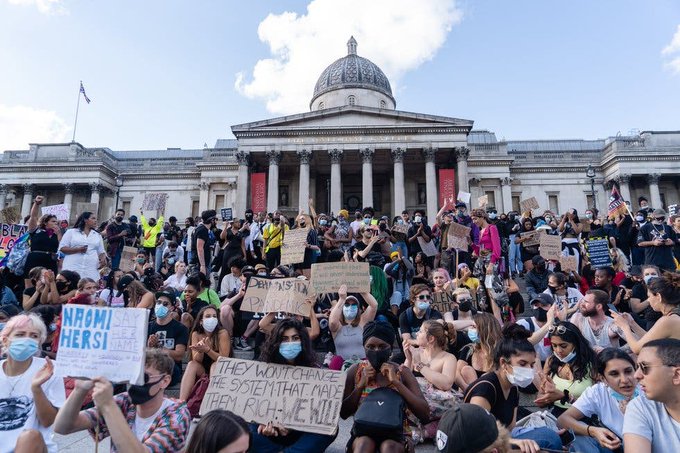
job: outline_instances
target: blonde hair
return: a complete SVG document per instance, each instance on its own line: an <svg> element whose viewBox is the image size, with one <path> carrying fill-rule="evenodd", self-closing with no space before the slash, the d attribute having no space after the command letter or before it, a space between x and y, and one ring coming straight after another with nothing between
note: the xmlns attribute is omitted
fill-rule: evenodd
<svg viewBox="0 0 680 453"><path fill-rule="evenodd" d="M614 248L612 253L616 255L616 261L613 265L614 270L618 272L629 272L629 263L628 259L622 250L618 248Z"/></svg>
<svg viewBox="0 0 680 453"><path fill-rule="evenodd" d="M21 314L13 317L8 320L5 326L0 333L0 339L3 340L10 337L12 333L15 329L25 327L29 324L39 332L39 342L40 344L44 342L47 336L47 329L41 317L35 313L28 313L26 314Z"/></svg>
<svg viewBox="0 0 680 453"><path fill-rule="evenodd" d="M498 435L495 441L489 446L483 450L478 453L509 453L512 449L510 442L510 434L505 426L498 421L496 421L498 431Z"/></svg>
<svg viewBox="0 0 680 453"><path fill-rule="evenodd" d="M79 291L83 290L85 286L89 283L94 283L96 286L97 282L96 281L90 278L84 277L86 278L81 278L78 283L77 288Z"/></svg>

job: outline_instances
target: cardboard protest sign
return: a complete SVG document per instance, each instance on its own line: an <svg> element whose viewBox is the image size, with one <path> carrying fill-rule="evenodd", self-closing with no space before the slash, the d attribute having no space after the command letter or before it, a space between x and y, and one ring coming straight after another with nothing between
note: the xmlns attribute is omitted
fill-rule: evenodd
<svg viewBox="0 0 680 453"><path fill-rule="evenodd" d="M612 261L609 249L609 242L607 238L594 238L587 240L585 244L588 258L592 268L600 268L608 266L612 266Z"/></svg>
<svg viewBox="0 0 680 453"><path fill-rule="evenodd" d="M541 234L539 236L539 249L540 255L547 260L559 260L561 256L562 246L561 237L557 235Z"/></svg>
<svg viewBox="0 0 680 453"><path fill-rule="evenodd" d="M425 241L422 237L418 236L417 240L424 254L429 257L434 256L438 253L437 248L433 240L428 241L430 242Z"/></svg>
<svg viewBox="0 0 680 453"><path fill-rule="evenodd" d="M521 244L527 247L536 246L540 245L540 238L541 232L534 230L525 232L519 234L521 238L527 238L529 239Z"/></svg>
<svg viewBox="0 0 680 453"><path fill-rule="evenodd" d="M533 197L520 201L520 208L521 212L525 212L530 211L534 209L538 209L539 205L535 197Z"/></svg>
<svg viewBox="0 0 680 453"><path fill-rule="evenodd" d="M113 382L127 382L140 385L144 383L145 350L147 342L148 309L138 308L122 308L100 307L71 304L65 304L62 309L62 320L56 364L59 374L65 376L91 378L103 376Z"/></svg>
<svg viewBox="0 0 680 453"><path fill-rule="evenodd" d="M280 263L283 265L296 264L304 262L305 246L309 229L307 228L296 228L285 232L281 249L281 259Z"/></svg>
<svg viewBox="0 0 680 453"><path fill-rule="evenodd" d="M446 291L444 292L434 292L433 297L432 308L437 309L441 314L452 311L455 307L455 298L452 291Z"/></svg>
<svg viewBox="0 0 680 453"><path fill-rule="evenodd" d="M166 203L168 195L167 193L146 193L143 200L142 207L143 210L153 211L157 211L162 213L165 212Z"/></svg>
<svg viewBox="0 0 680 453"><path fill-rule="evenodd" d="M347 285L347 293L362 293L370 291L370 281L369 264L366 262L338 262L336 263L318 263L312 264L311 273L311 283L316 293L335 293L342 284Z"/></svg>
<svg viewBox="0 0 680 453"><path fill-rule="evenodd" d="M70 214L69 207L64 204L59 204L57 205L47 206L41 207L42 216L43 215L49 214L57 216L57 220L69 220Z"/></svg>
<svg viewBox="0 0 680 453"><path fill-rule="evenodd" d="M229 221L233 220L233 212L232 208L221 208L220 210L222 221Z"/></svg>
<svg viewBox="0 0 680 453"><path fill-rule="evenodd" d="M272 279L265 300L263 312L267 313L274 312L279 312L297 314L305 317L309 317L312 303L307 299L316 297L309 281L296 278Z"/></svg>
<svg viewBox="0 0 680 453"><path fill-rule="evenodd" d="M448 227L447 234L448 248L452 248L458 250L467 251L469 247L468 240L471 230L471 228L465 226L457 223L453 221Z"/></svg>
<svg viewBox="0 0 680 453"><path fill-rule="evenodd" d="M134 270L136 263L136 256L138 252L138 248L134 247L125 246L122 251L119 267L123 272L128 272Z"/></svg>
<svg viewBox="0 0 680 453"><path fill-rule="evenodd" d="M270 287L273 280L254 276L249 279L245 294L242 301L240 311L255 312L263 313L265 301Z"/></svg>
<svg viewBox="0 0 680 453"><path fill-rule="evenodd" d="M0 258L5 257L11 250L15 243L27 230L27 226L25 225L1 223L0 226Z"/></svg>
<svg viewBox="0 0 680 453"><path fill-rule="evenodd" d="M668 206L668 210L669 216L677 215L679 211L678 206L678 204L675 204Z"/></svg>
<svg viewBox="0 0 680 453"><path fill-rule="evenodd" d="M577 264L577 256L561 256L559 259L561 270L564 273L568 273L573 271L578 273Z"/></svg>
<svg viewBox="0 0 680 453"><path fill-rule="evenodd" d="M479 207L482 208L486 207L489 201L488 196L489 195L484 195L478 198Z"/></svg>
<svg viewBox="0 0 680 453"><path fill-rule="evenodd" d="M20 222L21 218L20 214L17 209L17 208L13 206L3 208L0 212L0 222L7 224L15 224Z"/></svg>
<svg viewBox="0 0 680 453"><path fill-rule="evenodd" d="M471 194L467 192L463 191L459 191L457 198L458 200L463 202L467 204L468 203L470 202L471 198Z"/></svg>
<svg viewBox="0 0 680 453"><path fill-rule="evenodd" d="M408 233L409 225L405 223L403 224L397 224L399 223L395 224L391 227L392 234L400 234L407 235Z"/></svg>
<svg viewBox="0 0 680 453"><path fill-rule="evenodd" d="M319 368L289 366L223 357L219 357L211 373L209 385L204 396L199 413L202 416L215 409L226 409L242 417L247 421L264 424L276 422L289 429L328 435L333 434L337 429L345 382L345 376L343 372Z"/></svg>

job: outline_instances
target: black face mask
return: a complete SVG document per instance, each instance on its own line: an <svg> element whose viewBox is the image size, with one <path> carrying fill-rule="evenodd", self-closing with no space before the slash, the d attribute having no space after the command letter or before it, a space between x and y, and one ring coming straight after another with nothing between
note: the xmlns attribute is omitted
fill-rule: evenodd
<svg viewBox="0 0 680 453"><path fill-rule="evenodd" d="M558 290L558 288L557 287L549 286L548 287L548 288L551 293L552 294L556 294Z"/></svg>
<svg viewBox="0 0 680 453"><path fill-rule="evenodd" d="M253 215L251 214L246 214L245 217L248 221L252 221L253 217Z"/></svg>
<svg viewBox="0 0 680 453"><path fill-rule="evenodd" d="M546 267L545 263L541 264L538 264L535 266L536 270L538 273L542 273L545 272L546 268Z"/></svg>
<svg viewBox="0 0 680 453"><path fill-rule="evenodd" d="M535 311L535 317L537 321L542 322L546 322L547 320L547 311L541 308L537 308L533 311Z"/></svg>
<svg viewBox="0 0 680 453"><path fill-rule="evenodd" d="M68 287L68 282L56 281L56 287L58 291L59 292L61 293L65 291Z"/></svg>
<svg viewBox="0 0 680 453"><path fill-rule="evenodd" d="M381 231L385 231L387 227L386 224L381 223L380 225L379 223L379 228Z"/></svg>
<svg viewBox="0 0 680 453"><path fill-rule="evenodd" d="M472 302L468 300L464 301L459 304L459 310L462 312L469 312L472 308Z"/></svg>
<svg viewBox="0 0 680 453"><path fill-rule="evenodd" d="M163 379L165 375L163 375L157 380L153 382L147 382L149 378L148 374L145 372L145 384L141 385L130 385L128 388L128 394L132 403L136 405L144 404L149 401L157 395L160 391L160 389L153 395L150 394L151 387L159 383Z"/></svg>
<svg viewBox="0 0 680 453"><path fill-rule="evenodd" d="M123 217L121 216L117 216L119 217L115 217L115 221L118 223L121 223L123 221Z"/></svg>
<svg viewBox="0 0 680 453"><path fill-rule="evenodd" d="M306 222L304 221L300 221L302 222L299 222L300 227L304 228L306 224Z"/></svg>
<svg viewBox="0 0 680 453"><path fill-rule="evenodd" d="M390 357L392 352L391 347L386 349L376 350L366 350L366 357L373 369L379 372L382 365L388 361Z"/></svg>

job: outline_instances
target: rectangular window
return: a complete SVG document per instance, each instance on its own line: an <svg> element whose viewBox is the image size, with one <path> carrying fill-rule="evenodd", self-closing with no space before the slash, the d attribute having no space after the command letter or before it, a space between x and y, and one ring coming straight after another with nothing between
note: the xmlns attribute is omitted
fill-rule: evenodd
<svg viewBox="0 0 680 453"><path fill-rule="evenodd" d="M225 207L225 195L223 194L219 194L215 196L215 206L214 208L218 211L218 213L221 208Z"/></svg>
<svg viewBox="0 0 680 453"><path fill-rule="evenodd" d="M488 200L487 207L492 207L496 208L495 195L495 191L485 191L485 193L483 193L487 196Z"/></svg>
<svg viewBox="0 0 680 453"><path fill-rule="evenodd" d="M520 195L513 195L512 198L512 210L518 212L520 211Z"/></svg>
<svg viewBox="0 0 680 453"><path fill-rule="evenodd" d="M586 207L588 208L592 208L593 206L593 198L589 191L586 195Z"/></svg>
<svg viewBox="0 0 680 453"><path fill-rule="evenodd" d="M192 217L196 217L196 216L200 215L199 208L199 200L192 200Z"/></svg>
<svg viewBox="0 0 680 453"><path fill-rule="evenodd" d="M553 212L559 215L558 197L557 195L548 195L549 207L549 209Z"/></svg>
<svg viewBox="0 0 680 453"><path fill-rule="evenodd" d="M129 201L123 201L122 204L122 208L125 212L126 216L128 216L128 218L131 214L131 210L130 212L131 206L131 202Z"/></svg>

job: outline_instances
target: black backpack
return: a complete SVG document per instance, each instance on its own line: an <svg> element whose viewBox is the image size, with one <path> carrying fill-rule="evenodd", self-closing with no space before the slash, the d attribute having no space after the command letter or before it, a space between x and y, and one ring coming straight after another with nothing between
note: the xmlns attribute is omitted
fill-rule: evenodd
<svg viewBox="0 0 680 453"><path fill-rule="evenodd" d="M403 426L405 414L405 403L403 397L396 391L386 387L381 387L375 389L365 397L354 416L353 435L356 437L366 436L374 438L390 438L397 437L403 434Z"/></svg>

